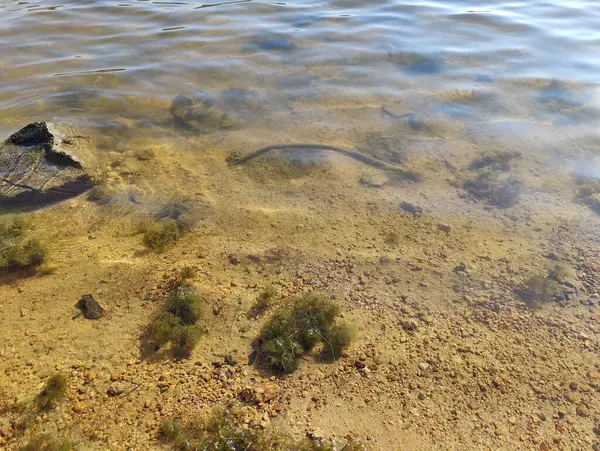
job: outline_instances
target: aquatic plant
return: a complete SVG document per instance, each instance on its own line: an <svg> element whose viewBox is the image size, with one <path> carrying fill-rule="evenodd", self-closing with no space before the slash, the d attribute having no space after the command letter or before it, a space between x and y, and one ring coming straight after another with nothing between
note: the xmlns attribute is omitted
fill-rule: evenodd
<svg viewBox="0 0 600 451"><path fill-rule="evenodd" d="M107 205L111 203L118 192L115 188L110 186L105 183L99 183L91 188L87 195L88 200L99 205Z"/></svg>
<svg viewBox="0 0 600 451"><path fill-rule="evenodd" d="M486 200L490 203L502 207L508 207L516 205L518 202L520 192L521 184L520 180L513 180L509 177L503 180L500 178L499 171L490 171L486 170L471 178L466 178L463 183L463 188L474 198L480 200Z"/></svg>
<svg viewBox="0 0 600 451"><path fill-rule="evenodd" d="M564 295L560 285L568 273L561 265L557 265L544 274L534 274L523 283L516 291L529 307L533 308L537 308L545 303L562 299Z"/></svg>
<svg viewBox="0 0 600 451"><path fill-rule="evenodd" d="M180 278L183 280L189 279L194 277L196 270L192 267L186 266L180 270Z"/></svg>
<svg viewBox="0 0 600 451"><path fill-rule="evenodd" d="M46 256L46 249L39 240L30 236L30 223L21 216L15 215L7 215L0 218L0 270L12 271L29 268L35 268L42 264Z"/></svg>
<svg viewBox="0 0 600 451"><path fill-rule="evenodd" d="M272 285L268 283L261 291L257 297L256 301L248 313L249 318L255 318L261 315L270 307L272 302L278 293L276 288Z"/></svg>
<svg viewBox="0 0 600 451"><path fill-rule="evenodd" d="M521 157L521 152L499 151L487 152L472 161L467 168L474 172L473 176L462 179L462 186L473 199L481 200L485 200L489 203L501 207L510 207L518 204L522 182L513 177L512 173L507 175L505 174L512 169L511 162Z"/></svg>
<svg viewBox="0 0 600 451"><path fill-rule="evenodd" d="M276 311L263 328L255 341L255 345L260 361L279 372L290 373L296 370L301 357L315 348L318 344L322 344L325 352L333 359L339 358L343 350L350 345L351 337L350 329L346 326L337 325L336 320L340 312L339 306L326 296L321 294L312 293L296 297L290 305Z"/></svg>
<svg viewBox="0 0 600 451"><path fill-rule="evenodd" d="M199 341L201 334L196 324L204 314L202 299L195 289L188 285L178 285L169 296L164 306L155 316L148 332L152 341L157 348L170 344L173 355L179 358L188 357Z"/></svg>
<svg viewBox="0 0 600 451"><path fill-rule="evenodd" d="M390 246L395 247L399 245L400 241L400 235L398 232L392 231L386 234L384 238L384 243Z"/></svg>
<svg viewBox="0 0 600 451"><path fill-rule="evenodd" d="M589 207L593 211L598 214L600 214L600 181L595 178L578 176L575 180L579 186L578 193L578 200L583 204Z"/></svg>
<svg viewBox="0 0 600 451"><path fill-rule="evenodd" d="M360 443L349 443L342 447L338 448L334 442L325 440L306 439L298 441L281 429L272 426L263 428L249 422L242 407L239 403L233 403L224 408L218 408L206 419L196 419L182 424L178 421L172 420L165 420L159 427L158 435L161 440L171 445L174 450L183 451L308 451L333 451L337 449L348 451L365 451L366 447Z"/></svg>
<svg viewBox="0 0 600 451"><path fill-rule="evenodd" d="M39 412L42 411L50 410L56 407L57 403L65 397L67 385L67 380L65 376L59 373L57 373L50 377L42 390L37 396L35 400L35 404Z"/></svg>
<svg viewBox="0 0 600 451"><path fill-rule="evenodd" d="M19 449L22 451L70 451L74 449L73 444L69 440L62 438L58 438L50 434L43 434L37 436L30 440L28 444Z"/></svg>
<svg viewBox="0 0 600 451"><path fill-rule="evenodd" d="M488 152L484 153L480 156L472 161L469 166L469 169L474 171L484 169L495 171L507 172L511 170L511 161L515 159L520 159L522 156L521 152L515 151L516 152L506 151L497 151L493 152Z"/></svg>
<svg viewBox="0 0 600 451"><path fill-rule="evenodd" d="M193 208L191 204L188 200L181 198L174 198L163 205L155 212L151 216L146 218L138 224L138 229L143 235L143 242L146 247L156 251L160 251L177 241L194 226L198 218L193 212Z"/></svg>

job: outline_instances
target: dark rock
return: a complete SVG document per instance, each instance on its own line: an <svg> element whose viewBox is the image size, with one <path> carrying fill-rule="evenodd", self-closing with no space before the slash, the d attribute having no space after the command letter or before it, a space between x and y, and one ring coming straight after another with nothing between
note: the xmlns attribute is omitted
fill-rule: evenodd
<svg viewBox="0 0 600 451"><path fill-rule="evenodd" d="M79 309L84 317L87 319L96 320L101 318L105 314L105 310L99 302L90 294L85 294L74 306Z"/></svg>
<svg viewBox="0 0 600 451"><path fill-rule="evenodd" d="M230 129L240 126L246 121L261 115L265 112L264 106L258 96L253 91L238 89L228 89L214 94L202 91L179 95L173 100L170 111L174 118L175 125L183 129L206 133L222 129Z"/></svg>
<svg viewBox="0 0 600 451"><path fill-rule="evenodd" d="M107 395L112 397L119 396L125 392L127 388L127 386L122 382L116 382L112 384L111 384L107 390Z"/></svg>
<svg viewBox="0 0 600 451"><path fill-rule="evenodd" d="M402 328L408 332L415 332L418 328L418 327L417 323L413 320L404 320L406 321L402 321Z"/></svg>
<svg viewBox="0 0 600 451"><path fill-rule="evenodd" d="M91 188L93 184L88 169L92 166L93 148L89 139L76 134L65 126L42 122L38 122L27 125L0 144L0 203L4 206L40 206L74 197Z"/></svg>
<svg viewBox="0 0 600 451"><path fill-rule="evenodd" d="M451 231L451 226L443 223L438 223L437 228L439 230L443 232L448 233Z"/></svg>
<svg viewBox="0 0 600 451"><path fill-rule="evenodd" d="M423 211L422 207L420 207L408 202L401 202L400 206L401 210L406 211L404 212L410 213L414 215L422 215Z"/></svg>
<svg viewBox="0 0 600 451"><path fill-rule="evenodd" d="M387 55L388 60L392 61L400 66L407 75L423 75L436 74L442 72L444 68L441 58L436 55L432 55L410 52L401 52L396 51L392 52L388 52Z"/></svg>
<svg viewBox="0 0 600 451"><path fill-rule="evenodd" d="M292 41L283 35L270 34L266 34L256 38L246 46L247 50L252 51L256 51L260 50L267 51L276 51L283 52L295 50L298 47Z"/></svg>

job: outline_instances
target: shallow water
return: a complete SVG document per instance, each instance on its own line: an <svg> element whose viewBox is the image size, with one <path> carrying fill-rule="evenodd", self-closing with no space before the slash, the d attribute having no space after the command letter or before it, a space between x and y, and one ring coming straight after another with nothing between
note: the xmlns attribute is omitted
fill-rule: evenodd
<svg viewBox="0 0 600 451"><path fill-rule="evenodd" d="M0 138L32 122L52 120L76 126L84 143L93 142L90 173L102 183L90 193L49 208L34 208L30 233L47 248L44 264L31 271L0 271L0 412L4 387L15 400L37 393L50 371L74 371L68 401L82 401L40 419L42 424L60 419L58 428L93 449L155 449L158 416L211 408L240 396L226 380L229 351L237 356L240 388L271 376L244 364L264 321L247 315L263 286L275 285L282 305L300 292L321 291L333 297L359 332L342 361L328 366L303 359L301 371L316 377L278 379L288 403L281 414L304 436L315 424L327 434L372 436L374 450L405 449L545 449L571 440L573 448L589 449L600 428L591 412L598 411L600 309L598 232L600 190L600 178L600 9L597 1L410 1L303 0L291 2L240 0L210 2L126 0L0 1ZM144 364L139 342L184 267L207 302L206 333L188 361ZM96 323L71 315L73 304L90 292L107 306L107 316ZM0 448L25 440L0 416ZM120 377L137 385L121 397L112 398L106 388ZM153 250L146 233L163 223L172 229ZM585 409L563 400L579 386ZM165 394L160 384L170 372L182 375ZM90 386L85 369L101 374ZM161 415L150 406L159 399ZM544 281L561 288L544 290Z"/></svg>
<svg viewBox="0 0 600 451"><path fill-rule="evenodd" d="M563 138L574 140L596 134L600 104L600 34L600 11L594 1L566 1L550 2L413 2L395 1L375 2L340 1L260 2L252 1L210 2L92 1L51 2L3 1L0 5L0 44L2 48L0 96L1 131L10 131L29 121L55 118L97 128L104 134L121 134L115 119L137 120L130 128L168 127L170 102L177 94L202 90L214 93L227 89L252 91L258 108L243 114L245 126L273 127L273 117L287 140L294 140L294 129L305 128L345 134L350 123L355 127L390 127L377 113L380 106L396 106L402 114L410 113L452 121L454 131L466 128L475 133L531 139L532 134L543 138L547 145L567 146ZM449 130L436 131L441 138L447 138Z"/></svg>

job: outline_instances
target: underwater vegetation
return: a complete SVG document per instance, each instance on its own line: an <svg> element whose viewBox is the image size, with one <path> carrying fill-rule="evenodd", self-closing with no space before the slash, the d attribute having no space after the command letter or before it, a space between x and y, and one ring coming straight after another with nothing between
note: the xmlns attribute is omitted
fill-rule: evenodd
<svg viewBox="0 0 600 451"><path fill-rule="evenodd" d="M179 284L169 295L164 306L154 317L152 322L147 331L148 337L157 349L170 344L173 357L182 358L188 357L200 340L200 331L197 325L198 321L204 316L204 307L203 300L194 288L185 284Z"/></svg>
<svg viewBox="0 0 600 451"><path fill-rule="evenodd" d="M468 168L475 173L470 177L468 177L463 180L462 186L472 198L479 200L485 200L489 203L501 207L508 207L516 205L519 200L520 189L522 184L520 180L512 178L512 174L504 175L506 173L510 172L512 160L522 157L519 152L494 152L485 154L471 162Z"/></svg>
<svg viewBox="0 0 600 451"><path fill-rule="evenodd" d="M113 199L118 193L118 192L115 188L103 183L95 185L90 190L87 195L88 200L99 205L107 205L111 203Z"/></svg>
<svg viewBox="0 0 600 451"><path fill-rule="evenodd" d="M46 256L46 249L42 243L37 239L32 237L30 233L31 225L24 217L16 215L7 215L0 218L0 271L14 271L22 269L29 269L38 267L43 263Z"/></svg>
<svg viewBox="0 0 600 451"><path fill-rule="evenodd" d="M577 177L575 182L579 185L577 199L584 205L588 207L597 214L600 214L600 181L594 178L588 177Z"/></svg>
<svg viewBox="0 0 600 451"><path fill-rule="evenodd" d="M193 228L198 219L194 213L191 203L185 199L175 198L165 204L149 217L139 223L138 229L143 235L143 243L147 248L157 251L161 251L177 241L186 233Z"/></svg>
<svg viewBox="0 0 600 451"><path fill-rule="evenodd" d="M255 341L255 348L259 361L278 372L291 373L298 368L299 360L318 345L322 345L324 354L329 358L334 360L340 357L343 350L349 346L352 339L352 331L348 325L337 323L337 318L340 313L340 308L327 295L311 293L297 297L287 306L276 311L262 329Z"/></svg>
<svg viewBox="0 0 600 451"><path fill-rule="evenodd" d="M50 434L43 434L37 436L30 440L28 444L20 448L20 451L71 451L75 449L73 445L69 440L62 438L58 438Z"/></svg>
<svg viewBox="0 0 600 451"><path fill-rule="evenodd" d="M497 151L495 152L490 152L482 154L479 158L474 159L469 165L469 169L473 171L481 170L483 169L493 171L509 172L511 169L511 162L516 159L520 159L523 155L517 151L513 152L507 151Z"/></svg>
<svg viewBox="0 0 600 451"><path fill-rule="evenodd" d="M25 430L34 424L35 418L39 415L53 410L66 396L67 384L67 380L65 376L59 373L57 373L48 378L43 388L32 401L25 402L14 405L11 410L17 411L21 415L16 423L16 427L21 430Z"/></svg>
<svg viewBox="0 0 600 451"><path fill-rule="evenodd" d="M259 428L248 425L244 415L243 410L239 404L233 404L225 408L218 408L207 420L196 419L182 424L178 421L172 420L163 421L159 429L159 437L165 442L170 444L174 450L181 451L333 451L339 449L350 451L366 450L365 446L359 443L349 443L340 448L333 442L308 439L298 441L293 439L290 435L273 427Z"/></svg>
<svg viewBox="0 0 600 451"><path fill-rule="evenodd" d="M50 410L56 407L57 403L65 397L67 384L67 380L64 375L57 373L49 378L41 392L37 396L35 400L36 407L40 411Z"/></svg>
<svg viewBox="0 0 600 451"><path fill-rule="evenodd" d="M387 233L384 237L384 243L388 245L388 246L395 247L399 245L400 243L400 235L397 231L392 231Z"/></svg>
<svg viewBox="0 0 600 451"><path fill-rule="evenodd" d="M535 274L525 281L523 285L517 290L518 294L530 308L539 308L544 304L550 302L563 300L567 295L561 285L572 286L577 277L575 271L567 265L563 264L556 264L550 268L546 274Z"/></svg>
<svg viewBox="0 0 600 451"><path fill-rule="evenodd" d="M272 303L276 298L278 294L277 290L274 286L269 284L264 287L258 295L256 300L248 312L248 318L256 318L260 316L266 312L272 304Z"/></svg>

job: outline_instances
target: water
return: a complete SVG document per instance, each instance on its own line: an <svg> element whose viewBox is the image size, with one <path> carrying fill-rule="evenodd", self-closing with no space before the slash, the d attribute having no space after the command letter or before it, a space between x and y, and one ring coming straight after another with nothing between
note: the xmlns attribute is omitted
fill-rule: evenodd
<svg viewBox="0 0 600 451"><path fill-rule="evenodd" d="M373 436L373 449L420 449L496 449L541 448L538 432L547 443L557 442L553 420L567 415L573 447L590 448L593 422L562 400L568 387L597 384L598 323L597 256L600 162L600 4L596 1L412 1L302 0L292 2L230 1L0 1L0 138L34 121L64 121L92 138L99 162L94 171L106 190L33 213L34 231L47 243L49 266L32 278L0 273L0 341L0 374L20 374L4 384L16 398L39 391L40 381L56 368L73 370L75 385L89 369L99 373L97 386L78 392L84 414L74 419L67 408L58 413L63 425L77 423L72 433L91 449L149 449L155 445L156 420L144 406L159 395L165 417L184 408L206 409L238 396L216 380L210 363L230 352L243 363L262 320L245 316L262 285L273 283L284 296L312 290L333 294L360 333L342 364L320 365L313 379L284 379L291 400L282 408L293 425L315 424L327 434ZM209 326L190 362L140 365L139 341L171 279L184 265L197 270L191 279L210 300ZM566 295L536 311L515 290L537 273L540 286L559 261L574 269L559 282ZM166 217L187 226L178 241L157 252L145 249L138 224ZM70 308L86 292L107 303L109 317L93 324L71 319ZM114 373L136 387L121 398L103 396ZM597 412L600 408L591 388L581 393L585 408ZM0 422L0 447L22 440L17 432L9 437ZM240 387L263 379L245 365ZM151 391L173 375L181 376L166 394ZM316 365L306 359L300 369L314 375ZM507 435L501 433L507 419L518 414ZM349 362L341 380L335 371ZM184 206L194 209L189 221Z"/></svg>
<svg viewBox="0 0 600 451"><path fill-rule="evenodd" d="M326 125L341 133L351 120L370 120L365 109L400 103L403 110L459 119L479 133L478 124L500 121L514 133L529 135L544 121L570 125L587 123L593 131L600 102L599 74L600 62L599 10L592 1L528 2L376 2L339 1L331 2L147 2L13 2L3 1L0 34L2 49L0 100L3 127L9 128L33 119L59 118L101 127L117 117L160 123L172 98L185 91L239 89L256 91L267 109L248 121L265 127L272 118L284 114L287 131L292 133L297 121L291 113L301 111L303 125L316 128L326 114ZM470 103L455 96L461 90L473 90L478 100ZM561 88L543 94L552 81ZM573 116L568 108L581 110Z"/></svg>

